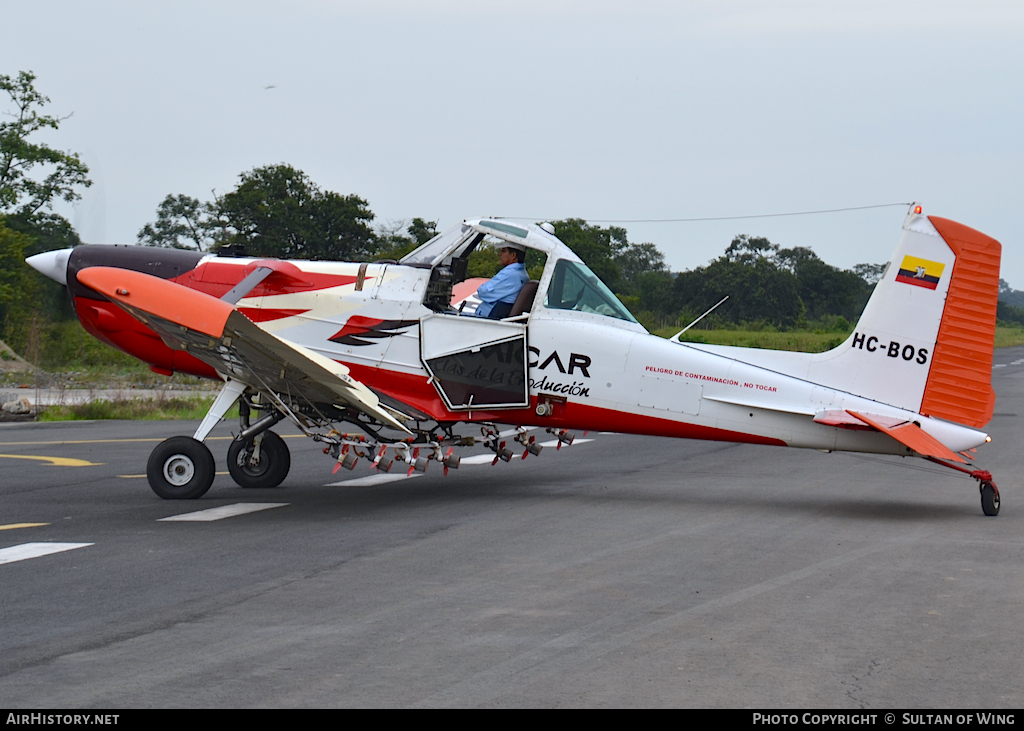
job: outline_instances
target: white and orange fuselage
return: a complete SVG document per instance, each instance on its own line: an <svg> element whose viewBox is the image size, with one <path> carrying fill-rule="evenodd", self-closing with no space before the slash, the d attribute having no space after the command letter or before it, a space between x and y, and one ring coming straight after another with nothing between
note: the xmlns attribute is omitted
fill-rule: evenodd
<svg viewBox="0 0 1024 731"><path fill-rule="evenodd" d="M853 334L841 346L820 355L679 343L655 337L601 296L580 259L545 229L480 219L463 223L398 263L272 262L132 247L81 247L70 257L68 281L81 323L95 336L145 361L161 374L179 371L218 379L218 369L187 351L168 347L159 336L110 298L79 282L81 272L96 265L132 268L215 298L222 298L259 265L274 267L276 273L236 302L236 310L270 334L344 365L353 378L385 397L439 423L475 421L887 454L917 454L964 462L964 452L984 443L994 402L990 378L999 266L999 243L958 223L910 214L902 239ZM545 254L546 264L530 309L503 322L470 317L455 311L475 290L474 282L449 282L450 308L438 307L438 271L452 265L471 238L484 236L516 242ZM572 303L570 280L591 300Z"/></svg>

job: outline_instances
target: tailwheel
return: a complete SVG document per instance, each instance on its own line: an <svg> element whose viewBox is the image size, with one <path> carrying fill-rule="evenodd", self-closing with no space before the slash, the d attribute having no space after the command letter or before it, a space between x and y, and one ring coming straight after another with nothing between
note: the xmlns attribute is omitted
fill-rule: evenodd
<svg viewBox="0 0 1024 731"><path fill-rule="evenodd" d="M286 477L290 469L290 453L282 438L274 432L268 430L244 440L236 439L229 446L227 460L229 474L241 488L272 488L278 486Z"/></svg>
<svg viewBox="0 0 1024 731"><path fill-rule="evenodd" d="M215 474L214 459L208 448L202 443L190 437L179 436L168 439L157 446L150 455L147 466L147 476L150 486L157 495L164 499L196 499L206 493L212 484Z"/></svg>
<svg viewBox="0 0 1024 731"><path fill-rule="evenodd" d="M944 461L928 455L927 460L936 464L967 474L978 481L983 512L987 516L997 516L1000 509L1000 497L991 472L984 470L970 470Z"/></svg>
<svg viewBox="0 0 1024 731"><path fill-rule="evenodd" d="M982 481L980 485L981 502L983 511L986 516L997 516L1000 509L1000 497L994 483L986 481Z"/></svg>

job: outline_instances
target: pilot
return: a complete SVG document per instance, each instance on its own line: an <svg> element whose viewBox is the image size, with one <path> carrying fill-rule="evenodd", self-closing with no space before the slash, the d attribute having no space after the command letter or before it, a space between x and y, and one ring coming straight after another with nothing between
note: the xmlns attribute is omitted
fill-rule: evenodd
<svg viewBox="0 0 1024 731"><path fill-rule="evenodd" d="M494 277L480 286L477 291L477 297L482 300L474 315L491 319L500 319L508 316L520 291L529 279L524 263L525 259L525 247L515 243L507 243L499 252L499 257L502 267Z"/></svg>

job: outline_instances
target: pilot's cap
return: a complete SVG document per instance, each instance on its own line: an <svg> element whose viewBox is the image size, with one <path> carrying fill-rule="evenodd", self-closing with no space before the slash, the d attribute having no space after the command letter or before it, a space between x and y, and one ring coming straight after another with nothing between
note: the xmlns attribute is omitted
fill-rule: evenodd
<svg viewBox="0 0 1024 731"><path fill-rule="evenodd" d="M502 241L502 244L498 250L506 248L516 251L526 252L526 248L524 245L517 243L505 241Z"/></svg>

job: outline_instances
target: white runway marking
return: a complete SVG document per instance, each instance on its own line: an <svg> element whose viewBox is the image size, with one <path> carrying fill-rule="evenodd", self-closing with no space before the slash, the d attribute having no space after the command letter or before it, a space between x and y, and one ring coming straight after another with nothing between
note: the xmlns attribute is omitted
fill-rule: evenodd
<svg viewBox="0 0 1024 731"><path fill-rule="evenodd" d="M332 487L336 486L351 487L368 487L386 483L408 479L421 476L422 473L415 473L408 475L403 471L394 473L378 473L366 477L330 483L325 486Z"/></svg>
<svg viewBox="0 0 1024 731"><path fill-rule="evenodd" d="M575 438L571 445L564 445L562 447L573 446L593 441L593 439L589 438ZM553 440L549 441L540 443L542 447L551 447L555 448L559 444L559 440Z"/></svg>
<svg viewBox="0 0 1024 731"><path fill-rule="evenodd" d="M1007 367L1007 364L996 364L992 367L995 368L1000 368Z"/></svg>
<svg viewBox="0 0 1024 731"><path fill-rule="evenodd" d="M470 455L461 459L460 466L465 465L491 464L496 456L492 453ZM558 444L558 440L551 440L553 441L541 442L539 446L556 448ZM574 440L573 445L580 444L593 441L593 439L587 438L578 438ZM522 450L515 450L513 461L517 459L522 459ZM562 445L566 447L571 445Z"/></svg>
<svg viewBox="0 0 1024 731"><path fill-rule="evenodd" d="M36 542L14 546L0 550L0 564L5 564L71 550L93 545L93 543L62 543Z"/></svg>
<svg viewBox="0 0 1024 731"><path fill-rule="evenodd" d="M240 503L162 518L157 522L207 522L219 520L226 518L288 505L287 503Z"/></svg>
<svg viewBox="0 0 1024 731"><path fill-rule="evenodd" d="M466 457L460 459L460 466L464 465L487 464L493 462L495 455L493 454L477 454Z"/></svg>

